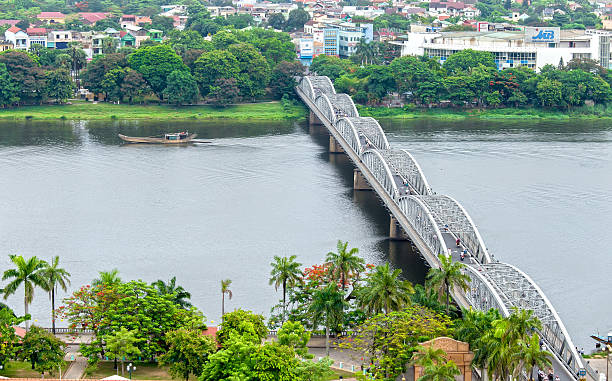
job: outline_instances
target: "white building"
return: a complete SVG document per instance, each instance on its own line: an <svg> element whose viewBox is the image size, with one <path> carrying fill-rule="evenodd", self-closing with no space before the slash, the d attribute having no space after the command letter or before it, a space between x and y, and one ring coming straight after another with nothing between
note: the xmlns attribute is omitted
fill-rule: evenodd
<svg viewBox="0 0 612 381"><path fill-rule="evenodd" d="M499 69L521 66L525 66L538 70L548 64L557 66L561 60L565 63L575 58L589 58L597 60L603 67L612 68L610 57L610 34L604 31L562 30L558 28L527 28L523 32L464 32L408 33L406 41L396 43L402 46L401 55L424 55L438 59L442 64L452 54L461 50L468 49L491 52Z"/></svg>
<svg viewBox="0 0 612 381"><path fill-rule="evenodd" d="M5 40L13 44L15 49L20 49L27 50L29 47L29 38L26 32L15 26L13 26L5 31Z"/></svg>

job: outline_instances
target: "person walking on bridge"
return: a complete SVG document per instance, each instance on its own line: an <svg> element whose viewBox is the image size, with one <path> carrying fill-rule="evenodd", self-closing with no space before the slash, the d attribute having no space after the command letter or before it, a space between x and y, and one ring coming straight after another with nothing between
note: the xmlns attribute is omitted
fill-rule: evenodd
<svg viewBox="0 0 612 381"><path fill-rule="evenodd" d="M456 246L459 247L460 246L460 242L461 242L460 238L457 238L456 241Z"/></svg>

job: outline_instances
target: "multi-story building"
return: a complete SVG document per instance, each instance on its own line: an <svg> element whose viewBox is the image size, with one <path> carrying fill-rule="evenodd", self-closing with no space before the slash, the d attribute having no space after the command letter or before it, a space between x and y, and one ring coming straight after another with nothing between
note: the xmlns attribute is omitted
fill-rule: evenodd
<svg viewBox="0 0 612 381"><path fill-rule="evenodd" d="M339 56L339 38L340 30L336 28L324 28L323 31L324 54L328 56Z"/></svg>
<svg viewBox="0 0 612 381"><path fill-rule="evenodd" d="M60 12L40 12L36 17L37 19L47 23L50 24L64 24L67 16Z"/></svg>
<svg viewBox="0 0 612 381"><path fill-rule="evenodd" d="M32 48L35 44L36 45L44 47L47 47L47 42L48 36L46 28L26 28L26 32L28 36L28 49Z"/></svg>
<svg viewBox="0 0 612 381"><path fill-rule="evenodd" d="M13 43L5 40L0 40L0 52L2 52L8 50L14 49Z"/></svg>
<svg viewBox="0 0 612 381"><path fill-rule="evenodd" d="M27 33L14 25L5 31L5 40L11 43L15 49L19 49L26 50L29 48L29 39Z"/></svg>
<svg viewBox="0 0 612 381"><path fill-rule="evenodd" d="M64 49L68 48L70 43L73 41L72 32L70 31L56 30L49 32L47 42L47 47L51 48L60 49Z"/></svg>
<svg viewBox="0 0 612 381"><path fill-rule="evenodd" d="M561 61L565 63L575 58L589 58L597 60L603 67L612 68L610 64L610 33L605 31L559 30L559 28L532 28L528 27L523 31L513 31L463 32L409 33L401 44L401 55L424 55L438 59L442 64L453 53L466 49L491 52L499 69L521 66L525 66L538 70L548 64L557 66Z"/></svg>

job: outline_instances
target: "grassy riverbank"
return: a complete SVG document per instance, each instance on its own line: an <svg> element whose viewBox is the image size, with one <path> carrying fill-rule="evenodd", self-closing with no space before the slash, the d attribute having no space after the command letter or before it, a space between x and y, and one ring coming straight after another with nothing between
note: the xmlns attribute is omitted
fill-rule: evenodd
<svg viewBox="0 0 612 381"><path fill-rule="evenodd" d="M598 106L592 107L584 107L567 110L545 110L532 108L530 109L506 108L479 110L475 109L469 110L445 109L392 108L382 107L371 107L357 106L361 116L370 116L376 118L407 119L412 119L425 118L451 120L472 118L485 119L523 119L562 120L575 118L584 119L604 119L612 118L612 107Z"/></svg>
<svg viewBox="0 0 612 381"><path fill-rule="evenodd" d="M72 120L135 119L173 120L188 119L203 119L266 120L279 120L303 118L307 115L306 110L301 104L285 107L279 102L271 102L240 104L223 108L218 108L210 106L190 106L178 107L166 105L136 105L100 103L96 104L76 101L69 105L54 105L26 106L0 110L0 119L9 120L20 120L27 119L44 120L63 119Z"/></svg>

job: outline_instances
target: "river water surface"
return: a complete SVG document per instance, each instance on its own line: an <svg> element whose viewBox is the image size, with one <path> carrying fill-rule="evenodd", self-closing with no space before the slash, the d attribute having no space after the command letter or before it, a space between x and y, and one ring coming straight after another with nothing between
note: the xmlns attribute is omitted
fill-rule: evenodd
<svg viewBox="0 0 612 381"><path fill-rule="evenodd" d="M72 275L72 289L89 282L102 270L118 268L123 279L167 280L173 276L192 294L192 301L215 323L220 316L220 279L232 279L233 300L226 302L226 309L243 308L266 314L280 296L268 282L271 257L295 254L303 265L319 264L339 239L350 241L370 263L392 262L412 282L422 282L427 270L425 263L406 243L387 241L389 216L373 193L352 191L352 166L344 156L327 154L327 136L309 134L307 126L292 122L41 122L0 122L0 272L8 267L8 254L35 255L47 260L56 254ZM588 335L612 328L611 282L612 240L607 231L612 224L612 129L607 122L581 122L381 121L393 147L409 149L420 163L434 191L450 195L462 203L477 224L490 251L501 260L518 266L534 279L552 301L578 347L593 348ZM122 144L115 134L145 136L187 128L212 143L177 147ZM48 325L50 305L46 294L38 289L31 311L39 324ZM7 301L18 311L23 311L21 292Z"/></svg>

